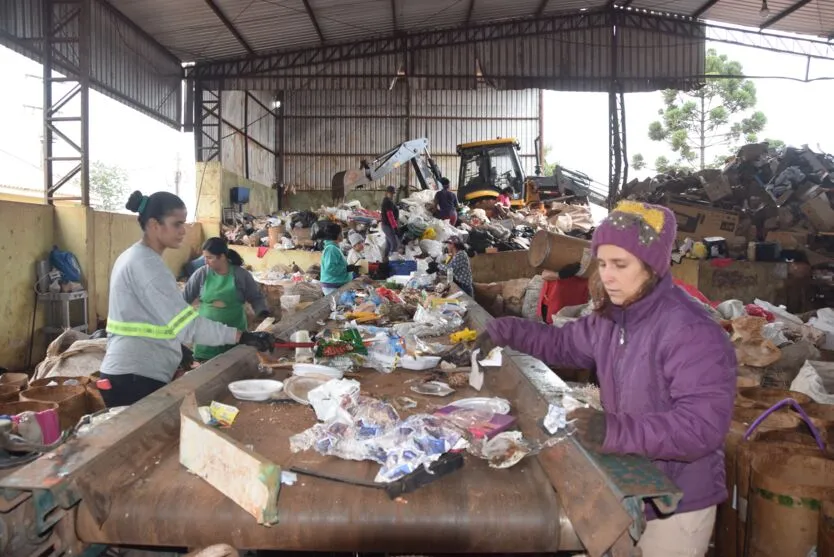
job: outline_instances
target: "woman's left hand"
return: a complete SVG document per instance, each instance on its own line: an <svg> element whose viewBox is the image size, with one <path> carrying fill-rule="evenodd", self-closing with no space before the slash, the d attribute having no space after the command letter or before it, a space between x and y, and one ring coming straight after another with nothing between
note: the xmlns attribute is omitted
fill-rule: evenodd
<svg viewBox="0 0 834 557"><path fill-rule="evenodd" d="M606 421L604 413L590 408L581 408L573 411L568 417L568 420L576 420L574 424L576 430L576 434L583 446L593 451L600 452L605 441L606 431Z"/></svg>

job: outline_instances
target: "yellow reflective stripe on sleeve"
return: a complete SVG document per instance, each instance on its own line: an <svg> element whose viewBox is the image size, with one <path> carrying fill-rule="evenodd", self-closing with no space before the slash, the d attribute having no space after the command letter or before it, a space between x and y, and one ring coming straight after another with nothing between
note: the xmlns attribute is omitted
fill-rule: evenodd
<svg viewBox="0 0 834 557"><path fill-rule="evenodd" d="M172 340L192 321L199 315L194 308L189 306L176 315L168 324L162 326L143 323L128 323L108 320L106 329L108 333L124 336L140 337L161 340Z"/></svg>

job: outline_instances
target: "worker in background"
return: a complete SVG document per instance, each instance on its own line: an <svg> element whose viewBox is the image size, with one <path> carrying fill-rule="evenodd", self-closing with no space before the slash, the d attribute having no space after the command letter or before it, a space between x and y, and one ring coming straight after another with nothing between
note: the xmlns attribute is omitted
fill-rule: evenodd
<svg viewBox="0 0 834 557"><path fill-rule="evenodd" d="M508 210L510 208L513 192L512 188L508 186L502 189L497 201L496 205L500 205Z"/></svg>
<svg viewBox="0 0 834 557"><path fill-rule="evenodd" d="M450 268L452 271L454 281L463 292L470 296L474 296L473 282L471 266L468 254L465 250L465 246L459 237L454 236L445 241L448 258L447 263L439 263L432 261L428 267L428 273L445 272Z"/></svg>
<svg viewBox="0 0 834 557"><path fill-rule="evenodd" d="M126 204L127 209L138 214L138 221L144 237L120 255L115 262L110 280L109 307L107 326L108 340L106 353L102 362L100 388L105 404L109 407L129 405L163 387L171 381L182 357L181 343L214 346L245 344L264 352L272 350L276 339L266 332L245 332L200 316L184 299L174 277L161 256L165 250L179 248L185 237L186 206L180 198L168 192L158 192L148 197L135 190Z"/></svg>
<svg viewBox="0 0 834 557"><path fill-rule="evenodd" d="M243 260L237 252L229 248L225 240L219 237L214 237L207 240L201 248L207 265L200 268L189 278L184 291L184 299L189 305L199 298L200 302L198 315L245 332L248 324L244 304L248 302L259 319L263 319L269 316L266 301L257 283L250 272L242 267ZM227 351L235 345L213 346L198 344L194 347L194 360L203 362Z"/></svg>
<svg viewBox="0 0 834 557"><path fill-rule="evenodd" d="M589 292L588 279L576 276L581 267L580 263L575 263L565 267L558 272L546 270L542 272L543 284L538 303L538 316L548 324L552 324L552 317L565 307L584 305L589 301Z"/></svg>
<svg viewBox="0 0 834 557"><path fill-rule="evenodd" d="M348 252L346 260L348 265L356 266L361 261L365 259L364 251L365 243L364 237L360 234L352 230L348 235L348 239L351 247Z"/></svg>
<svg viewBox="0 0 834 557"><path fill-rule="evenodd" d="M442 188L436 192L434 199L436 214L437 218L444 220L448 220L452 226L455 226L458 218L457 207L457 197L454 193L450 191L450 183L448 179L444 177L439 180Z"/></svg>
<svg viewBox="0 0 834 557"><path fill-rule="evenodd" d="M675 215L665 207L623 200L593 233L592 250L599 266L589 285L595 312L559 328L518 318L502 318L491 321L474 346L486 354L494 345L505 346L530 354L549 364L581 369L595 368L599 380L602 411L586 408L572 412L578 440L591 451L618 455L637 454L648 458L684 492L675 513L662 517L651 503L644 504L648 525L638 544L644 557L702 557L707 553L718 505L727 498L723 446L730 425L736 389L737 359L728 335L695 300L674 284L670 272L670 258L676 232Z"/></svg>
<svg viewBox="0 0 834 557"><path fill-rule="evenodd" d="M399 249L400 244L398 234L398 225L399 211L394 200L396 189L393 185L386 188L386 193L381 205L381 227L386 239L386 246L383 253L383 262L387 263L391 253Z"/></svg>
<svg viewBox="0 0 834 557"><path fill-rule="evenodd" d="M345 284L353 280L356 267L348 264L346 259L338 245L342 238L342 230L340 225L332 222L326 224L318 235L324 242L324 248L322 252L320 281L324 295L329 295Z"/></svg>

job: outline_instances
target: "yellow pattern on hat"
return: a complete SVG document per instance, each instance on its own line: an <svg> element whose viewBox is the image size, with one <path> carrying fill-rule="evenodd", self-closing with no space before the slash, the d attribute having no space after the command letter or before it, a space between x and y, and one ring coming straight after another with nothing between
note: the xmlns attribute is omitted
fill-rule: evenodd
<svg viewBox="0 0 834 557"><path fill-rule="evenodd" d="M625 200L618 203L614 210L625 213L638 215L660 235L664 225L665 217L663 211L648 207L642 203L634 201Z"/></svg>

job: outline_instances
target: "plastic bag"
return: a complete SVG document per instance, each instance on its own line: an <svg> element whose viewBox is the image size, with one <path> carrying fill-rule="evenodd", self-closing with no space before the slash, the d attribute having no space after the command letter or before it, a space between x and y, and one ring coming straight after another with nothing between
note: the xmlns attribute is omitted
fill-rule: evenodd
<svg viewBox="0 0 834 557"><path fill-rule="evenodd" d="M67 282L81 282L82 274L80 266L76 257L71 252L59 250L57 246L53 246L52 250L49 257L50 265L61 273L62 281Z"/></svg>

